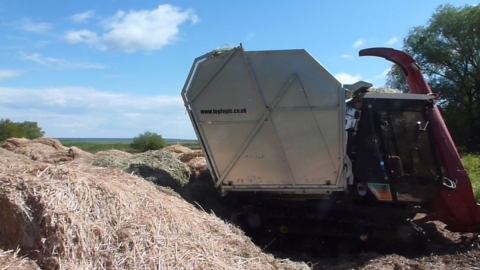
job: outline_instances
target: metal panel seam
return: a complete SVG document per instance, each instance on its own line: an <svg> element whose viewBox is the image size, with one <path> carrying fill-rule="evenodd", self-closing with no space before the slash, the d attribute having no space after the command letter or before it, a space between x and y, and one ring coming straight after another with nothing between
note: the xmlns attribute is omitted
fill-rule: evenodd
<svg viewBox="0 0 480 270"><path fill-rule="evenodd" d="M311 109L311 113L312 113L322 138L322 140L330 157L333 167L335 167L335 164L333 160L332 154L329 148L329 146L325 140L325 137L317 117L313 109ZM308 103L310 107L312 107L310 101L310 99L308 95L300 78L298 78L299 81L302 87L304 93L306 97ZM337 169L337 178L339 173ZM338 181L334 184L337 185Z"/></svg>
<svg viewBox="0 0 480 270"><path fill-rule="evenodd" d="M235 155L223 173L220 178L216 183L217 188L223 181L226 177L250 143L263 125L264 121L269 115L271 111L279 102L293 81L293 78L297 75L294 72L290 77L274 99L271 105L265 108L265 112L264 113L250 134ZM266 104L263 105L266 106Z"/></svg>
<svg viewBox="0 0 480 270"><path fill-rule="evenodd" d="M211 82L223 68L230 59L234 57L232 56L235 55L239 49L235 48L233 52L229 52L231 53L226 57L218 68L200 89L195 95L191 98L190 103L193 103L194 101L200 94Z"/></svg>

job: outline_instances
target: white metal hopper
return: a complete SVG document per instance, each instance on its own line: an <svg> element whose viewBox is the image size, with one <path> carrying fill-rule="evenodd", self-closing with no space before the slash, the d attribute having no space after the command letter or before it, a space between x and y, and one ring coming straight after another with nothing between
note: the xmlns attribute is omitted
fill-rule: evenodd
<svg viewBox="0 0 480 270"><path fill-rule="evenodd" d="M182 92L182 96L198 138L205 153L214 180L224 193L238 191L326 194L346 189L344 160L345 154L344 144L345 132L344 90L339 82L309 54L304 50L258 51L245 51L241 46L228 51L208 53L195 59Z"/></svg>

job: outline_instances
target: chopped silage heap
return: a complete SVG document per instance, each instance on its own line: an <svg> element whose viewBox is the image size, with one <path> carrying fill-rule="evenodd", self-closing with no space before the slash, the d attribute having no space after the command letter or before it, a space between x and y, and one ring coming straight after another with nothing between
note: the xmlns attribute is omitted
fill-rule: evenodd
<svg viewBox="0 0 480 270"><path fill-rule="evenodd" d="M116 168L142 177L158 185L168 187L175 189L185 185L189 182L190 176L190 171L188 167L178 159L171 152L164 150L154 150L130 156L118 156L101 155L97 156L93 164L95 166Z"/></svg>
<svg viewBox="0 0 480 270"><path fill-rule="evenodd" d="M209 269L308 269L307 265L284 260L279 260L270 255L262 253L241 231L212 215L198 210L178 197L168 195L157 190L154 184L137 177L112 168L93 167L86 163L49 164L32 160L26 157L0 148L0 249L7 250L20 249L19 256L27 256L29 261L35 261L40 268L55 269ZM0 265L1 269L7 265Z"/></svg>

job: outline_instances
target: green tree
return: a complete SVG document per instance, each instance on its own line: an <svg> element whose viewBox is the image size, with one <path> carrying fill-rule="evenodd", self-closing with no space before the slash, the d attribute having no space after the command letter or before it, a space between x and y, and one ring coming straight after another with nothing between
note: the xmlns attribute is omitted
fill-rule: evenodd
<svg viewBox="0 0 480 270"><path fill-rule="evenodd" d="M142 134L141 134L134 138L131 144L132 148L138 151L143 152L150 150L157 150L163 148L167 145L166 141L163 139L161 135L160 135L148 131Z"/></svg>
<svg viewBox="0 0 480 270"><path fill-rule="evenodd" d="M12 137L21 138L33 139L41 137L45 134L36 122L32 122L26 121L22 123L13 122L8 119L0 119L0 141L3 141L7 139Z"/></svg>
<svg viewBox="0 0 480 270"><path fill-rule="evenodd" d="M13 137L18 137L19 133L18 127L12 121L8 119L0 119L0 141L3 141L8 138Z"/></svg>
<svg viewBox="0 0 480 270"><path fill-rule="evenodd" d="M387 75L387 79L386 82L387 86L396 89L400 90L406 93L410 92L406 79L402 70L398 65L393 65L391 69L389 71Z"/></svg>
<svg viewBox="0 0 480 270"><path fill-rule="evenodd" d="M404 50L411 55L419 64L431 87L433 92L438 92L442 94L442 98L439 103L450 131L457 144L465 146L471 151L480 151L480 91L480 5L474 6L454 7L450 5L440 5L425 26L414 27L404 40ZM387 82L390 86L405 89L406 85L404 75L395 67L389 74Z"/></svg>
<svg viewBox="0 0 480 270"><path fill-rule="evenodd" d="M25 121L22 123L18 123L20 129L23 133L25 138L29 139L33 139L41 137L45 136L44 135L44 131L38 126L37 122L33 122Z"/></svg>

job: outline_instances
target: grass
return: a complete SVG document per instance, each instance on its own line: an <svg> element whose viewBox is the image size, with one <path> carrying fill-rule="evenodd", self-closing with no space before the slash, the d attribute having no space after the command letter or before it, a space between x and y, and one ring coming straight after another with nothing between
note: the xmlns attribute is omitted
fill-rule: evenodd
<svg viewBox="0 0 480 270"><path fill-rule="evenodd" d="M105 142L85 142L73 141L67 140L69 141L61 141L62 145L66 147L76 146L77 147L83 150L91 153L95 153L101 151L109 150L114 149L120 150L126 152L131 152L135 151L131 148L130 143L124 142L126 143L121 143L117 142L113 143Z"/></svg>
<svg viewBox="0 0 480 270"><path fill-rule="evenodd" d="M475 155L473 154L468 154L462 157L462 161L468 172L471 180L476 200L480 202L480 154Z"/></svg>
<svg viewBox="0 0 480 270"><path fill-rule="evenodd" d="M193 141L188 141L184 142L180 142L181 145L189 148L194 150L201 149L199 142Z"/></svg>

